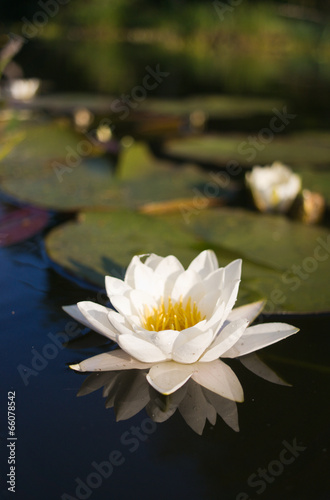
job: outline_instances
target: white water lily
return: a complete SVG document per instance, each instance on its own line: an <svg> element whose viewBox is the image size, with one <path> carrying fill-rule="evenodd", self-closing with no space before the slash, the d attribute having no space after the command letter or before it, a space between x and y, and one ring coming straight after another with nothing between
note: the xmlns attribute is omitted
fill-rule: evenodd
<svg viewBox="0 0 330 500"><path fill-rule="evenodd" d="M24 101L31 100L35 96L39 89L41 83L39 79L35 78L28 79L15 79L10 81L7 86L6 90L9 96L16 100Z"/></svg>
<svg viewBox="0 0 330 500"><path fill-rule="evenodd" d="M135 369L149 369L147 380L158 392L167 395L176 391L191 378L200 385L226 398L236 401L243 401L243 392L240 382L230 367L219 358L234 358L248 354L285 338L297 332L297 328L284 323L271 323L248 326L262 310L263 300L233 309L237 297L241 275L241 260L235 260L225 267L219 268L217 258L213 251L207 250L199 254L186 270L175 256L162 257L150 253L142 263L142 256L135 256L128 266L124 280L108 276L105 280L107 294L115 310L90 302L80 302L76 305L65 306L64 310L77 320L117 343L121 348L95 356L71 367L78 371L101 371Z"/></svg>
<svg viewBox="0 0 330 500"><path fill-rule="evenodd" d="M270 166L263 167L259 166L253 167L252 171L246 174L246 182L251 191L256 207L263 212L274 212L285 213L290 209L301 188L301 180L299 175L293 173L291 169L279 162L275 162Z"/></svg>

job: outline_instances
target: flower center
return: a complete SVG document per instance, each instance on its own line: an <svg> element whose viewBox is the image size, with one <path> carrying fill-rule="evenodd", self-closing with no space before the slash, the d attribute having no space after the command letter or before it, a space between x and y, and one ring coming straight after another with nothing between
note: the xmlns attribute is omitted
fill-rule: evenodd
<svg viewBox="0 0 330 500"><path fill-rule="evenodd" d="M152 331L159 331L171 329L180 331L195 325L206 317L202 315L197 306L195 300L192 304L191 298L188 299L187 304L183 306L182 298L177 302L173 303L171 298L168 298L168 302L165 304L163 297L160 304L158 307L150 310L146 305L144 315L141 319L142 325L145 329Z"/></svg>

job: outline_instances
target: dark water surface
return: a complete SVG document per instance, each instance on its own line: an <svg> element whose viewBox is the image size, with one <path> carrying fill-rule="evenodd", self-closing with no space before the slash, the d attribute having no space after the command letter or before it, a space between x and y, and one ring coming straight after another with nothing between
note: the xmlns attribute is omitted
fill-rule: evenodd
<svg viewBox="0 0 330 500"><path fill-rule="evenodd" d="M202 437L195 433L177 412L166 423L152 423L144 410L127 421L116 422L113 409L105 409L101 389L79 399L75 396L86 376L72 371L66 366L101 352L106 347L68 348L61 345L67 338L86 331L61 311L61 306L84 300L98 300L97 292L77 285L54 271L44 257L42 236L36 236L32 240L0 250L2 370L1 385L1 499L34 500L86 499L101 500L164 500L199 499L222 500L330 500L329 456L330 434L330 405L329 398L330 364L329 318L324 316L283 319L299 327L301 331L287 340L263 350L263 359L293 386L288 387L271 384L257 377L234 361L233 366L244 388L245 402L238 405L240 432L236 433L218 417L216 425L206 424ZM160 64L163 69L174 74L156 91L160 95L175 96L201 92L229 91L229 73L219 67L213 74L208 65L198 67L186 56L173 56L150 47L144 51L122 45L108 49L100 45L88 48L77 42L71 52L62 44L50 53L48 44L36 45L31 41L19 57L27 76L36 76L53 82L53 89L61 91L92 91L112 94L126 92L143 78L146 65ZM274 78L265 76L262 85L249 80L237 60L231 92L287 98L304 112L296 123L323 126L328 123L330 101L325 99L327 84L322 65L315 69L311 63L283 66ZM14 390L16 407L16 430L15 453L16 493L9 492L6 484L10 451L7 427L7 394ZM112 65L112 70L102 72L102 68Z"/></svg>
<svg viewBox="0 0 330 500"><path fill-rule="evenodd" d="M242 367L234 365L245 392L245 402L238 405L240 432L235 434L219 417L214 427L207 423L202 437L193 432L178 413L163 423L152 423L144 410L129 420L116 423L113 410L105 408L101 390L77 399L76 394L85 376L69 370L66 365L101 352L101 347L76 350L62 348L60 343L66 339L65 330L70 328L72 338L78 333L78 325L68 327L72 322L61 310L61 306L89 298L96 300L95 292L81 288L55 273L41 257L41 239L37 238L0 251L1 279L2 366L4 375L1 380L2 441L7 440L6 419L7 391L15 391L16 411L16 494L9 493L2 482L1 498L40 499L82 498L127 500L132 498L151 499L185 498L234 499L330 499L329 460L330 417L329 392L330 379L328 321L326 317L296 318L291 321L302 329L298 334L263 351L264 357L293 387L276 386L255 376ZM113 467L103 464L104 477L97 473L97 466L112 459ZM8 472L7 455L2 453L1 470Z"/></svg>

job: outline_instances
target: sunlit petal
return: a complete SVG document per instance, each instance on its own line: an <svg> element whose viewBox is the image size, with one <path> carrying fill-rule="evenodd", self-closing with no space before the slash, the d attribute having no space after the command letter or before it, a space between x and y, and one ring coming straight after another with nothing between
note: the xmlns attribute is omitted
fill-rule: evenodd
<svg viewBox="0 0 330 500"><path fill-rule="evenodd" d="M248 327L238 342L227 351L223 353L222 357L227 357L232 358L244 355L270 345L290 336L298 332L299 329L284 323L266 323Z"/></svg>
<svg viewBox="0 0 330 500"><path fill-rule="evenodd" d="M207 362L212 361L222 356L222 354L236 344L239 339L243 334L245 330L248 325L248 320L238 320L230 323L226 326L223 329L220 333L215 339L200 360L202 362Z"/></svg>
<svg viewBox="0 0 330 500"><path fill-rule="evenodd" d="M194 371L192 376L193 380L207 389L231 400L240 402L244 399L242 387L237 377L230 367L220 360L216 360L209 363L198 363L198 368Z"/></svg>
<svg viewBox="0 0 330 500"><path fill-rule="evenodd" d="M121 348L133 357L138 360L142 362L149 363L158 363L169 358L164 354L160 348L156 346L151 342L140 338L133 334L129 335L122 335L118 336L117 341Z"/></svg>
<svg viewBox="0 0 330 500"><path fill-rule="evenodd" d="M259 301L253 303L238 307L232 310L229 314L227 320L230 321L234 321L238 319L247 319L251 324L258 315L259 315L265 305L265 301Z"/></svg>
<svg viewBox="0 0 330 500"><path fill-rule="evenodd" d="M218 262L217 258L215 254L212 250L205 250L200 253L191 263L187 269L198 273L202 278L206 278L210 273L218 268Z"/></svg>
<svg viewBox="0 0 330 500"><path fill-rule="evenodd" d="M130 290L131 290L131 287L126 283L122 280L114 277L109 276L105 276L105 286L107 294L110 300L113 295L121 295Z"/></svg>
<svg viewBox="0 0 330 500"><path fill-rule="evenodd" d="M192 327L185 330L178 336L173 346L173 359L179 363L193 363L197 361L211 342L213 337L213 332L211 329L204 331L196 325L195 327Z"/></svg>
<svg viewBox="0 0 330 500"><path fill-rule="evenodd" d="M121 349L117 349L112 351L105 353L100 354L96 356L89 358L77 364L70 365L70 368L76 371L86 372L89 371L111 371L133 369L147 369L153 364L149 363L143 363L133 358Z"/></svg>

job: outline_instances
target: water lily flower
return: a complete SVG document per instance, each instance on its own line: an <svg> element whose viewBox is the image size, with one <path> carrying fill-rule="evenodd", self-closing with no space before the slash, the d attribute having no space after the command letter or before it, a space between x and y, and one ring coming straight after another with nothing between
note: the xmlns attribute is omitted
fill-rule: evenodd
<svg viewBox="0 0 330 500"><path fill-rule="evenodd" d="M7 94L12 98L16 100L25 101L31 100L35 96L39 89L41 83L39 79L35 78L25 79L21 79L17 78L17 79L10 80L6 88Z"/></svg>
<svg viewBox="0 0 330 500"><path fill-rule="evenodd" d="M70 367L78 371L112 371L132 369L148 369L147 380L154 389L165 395L175 392L187 382L190 378L208 390L234 401L243 401L243 389L235 373L221 358L234 358L243 356L288 337L298 331L296 327L283 323L268 323L249 326L262 309L264 302L260 301L233 309L237 297L241 275L241 259L235 260L225 267L219 267L214 251L207 250L202 252L194 259L186 270L177 258L171 255L164 258L154 254L148 255L143 263L142 256L134 256L127 269L124 280L108 276L105 280L106 290L111 303L116 310L88 301L64 307L65 311L77 320L118 344L120 348L93 357Z"/></svg>
<svg viewBox="0 0 330 500"><path fill-rule="evenodd" d="M253 167L252 171L246 174L246 182L251 191L255 205L261 212L274 212L285 213L290 209L301 188L301 180L299 175L293 173L291 169L279 162L275 162L270 166L263 167L259 166Z"/></svg>

